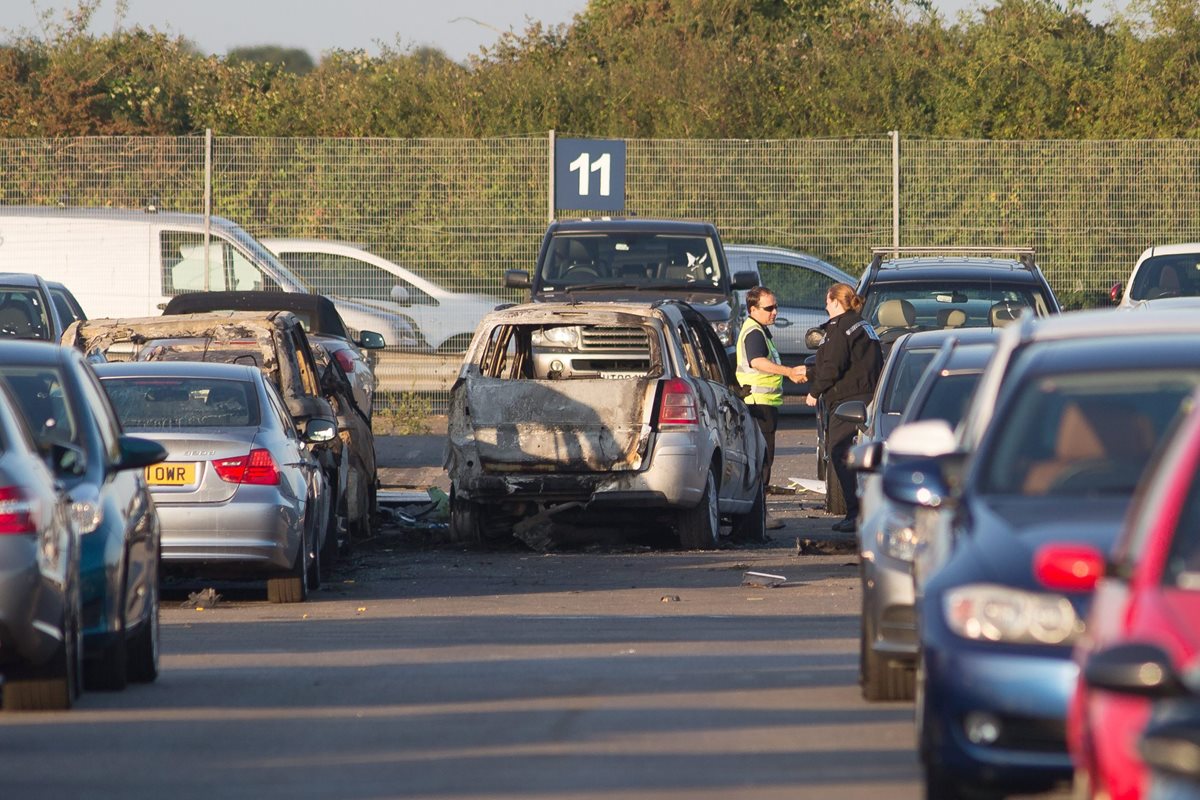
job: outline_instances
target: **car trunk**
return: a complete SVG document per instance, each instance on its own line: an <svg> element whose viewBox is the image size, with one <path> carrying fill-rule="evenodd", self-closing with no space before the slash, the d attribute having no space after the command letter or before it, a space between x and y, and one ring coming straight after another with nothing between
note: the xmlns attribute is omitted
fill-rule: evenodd
<svg viewBox="0 0 1200 800"><path fill-rule="evenodd" d="M166 461L145 468L146 478L156 503L163 504L194 503L220 503L232 499L239 486L221 479L214 468L213 461L244 456L252 450L255 428L248 429L244 432L204 428L193 429L188 432L130 428L128 433L149 437L162 444L168 454Z"/></svg>
<svg viewBox="0 0 1200 800"><path fill-rule="evenodd" d="M648 449L658 378L643 377L622 379L578 378L566 380L509 380L474 376L466 380L464 413L450 415L470 428L451 432L452 443L475 448L479 466L486 472L580 472L627 471L640 469Z"/></svg>

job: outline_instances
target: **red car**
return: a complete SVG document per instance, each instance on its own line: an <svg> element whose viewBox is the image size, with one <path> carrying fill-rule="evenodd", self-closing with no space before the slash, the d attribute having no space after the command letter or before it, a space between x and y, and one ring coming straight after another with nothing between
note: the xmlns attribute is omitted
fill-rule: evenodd
<svg viewBox="0 0 1200 800"><path fill-rule="evenodd" d="M1146 797L1148 773L1139 754L1138 741L1150 717L1153 692L1134 685L1127 689L1117 681L1109 681L1109 690L1099 688L1086 675L1087 665L1099 666L1096 653L1114 654L1120 645L1143 644L1159 648L1178 674L1195 665L1200 654L1200 397L1198 393L1186 404L1191 410L1164 439L1166 444L1144 476L1112 554L1097 587L1087 622L1087 630L1074 651L1081 673L1068 712L1068 743L1076 770L1076 783L1083 796L1123 800ZM1148 677L1131 670L1130 681L1136 683Z"/></svg>

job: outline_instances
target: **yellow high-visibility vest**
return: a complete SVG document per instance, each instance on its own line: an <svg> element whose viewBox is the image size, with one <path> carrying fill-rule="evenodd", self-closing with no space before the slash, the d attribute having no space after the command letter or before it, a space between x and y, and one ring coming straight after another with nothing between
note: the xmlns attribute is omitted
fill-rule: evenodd
<svg viewBox="0 0 1200 800"><path fill-rule="evenodd" d="M750 387L751 393L743 400L748 404L756 404L781 406L783 402L783 384L784 376L760 371L750 366L745 350L745 340L748 334L756 330L763 331L770 358L773 363L781 365L781 360L778 352L763 326L751 317L747 317L739 334L736 350L737 358L736 377L740 385Z"/></svg>

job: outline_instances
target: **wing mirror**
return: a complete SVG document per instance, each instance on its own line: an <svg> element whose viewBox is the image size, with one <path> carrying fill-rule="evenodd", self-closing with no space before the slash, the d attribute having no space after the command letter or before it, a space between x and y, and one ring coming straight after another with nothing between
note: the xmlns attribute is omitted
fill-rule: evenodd
<svg viewBox="0 0 1200 800"><path fill-rule="evenodd" d="M503 281L505 287L509 288L526 289L530 288L530 277L528 271L522 270L511 269L504 272Z"/></svg>
<svg viewBox="0 0 1200 800"><path fill-rule="evenodd" d="M357 343L359 347L370 350L383 349L386 345L385 339L381 333L367 330L360 331L360 337Z"/></svg>
<svg viewBox="0 0 1200 800"><path fill-rule="evenodd" d="M860 429L864 428L867 422L868 416L866 404L860 400L852 400L840 403L834 411L834 416L843 421L852 423Z"/></svg>
<svg viewBox="0 0 1200 800"><path fill-rule="evenodd" d="M165 460L168 455L167 450L157 441L126 435L122 435L119 439L119 445L120 455L115 467L119 470L141 469Z"/></svg>
<svg viewBox="0 0 1200 800"><path fill-rule="evenodd" d="M883 457L883 441L871 441L851 447L847 455L846 464L852 470L865 473L874 473L879 470Z"/></svg>
<svg viewBox="0 0 1200 800"><path fill-rule="evenodd" d="M757 273L753 271L740 271L733 274L732 288L736 290L746 290L751 289L759 285L759 277Z"/></svg>
<svg viewBox="0 0 1200 800"><path fill-rule="evenodd" d="M1085 681L1094 688L1131 695L1153 698L1179 697L1187 693L1187 689L1166 652L1156 645L1140 643L1124 643L1097 651L1088 658L1083 671Z"/></svg>
<svg viewBox="0 0 1200 800"><path fill-rule="evenodd" d="M330 420L318 417L315 417L308 420L304 426L304 440L309 443L320 443L332 441L337 436L338 430L338 425Z"/></svg>

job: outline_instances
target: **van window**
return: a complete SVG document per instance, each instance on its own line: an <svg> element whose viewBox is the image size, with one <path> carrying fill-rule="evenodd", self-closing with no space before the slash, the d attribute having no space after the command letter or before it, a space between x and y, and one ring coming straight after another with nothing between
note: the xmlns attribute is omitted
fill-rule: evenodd
<svg viewBox="0 0 1200 800"><path fill-rule="evenodd" d="M189 231L168 231L161 232L161 247L163 294L170 296L188 292L207 291L283 291L279 284L230 243L217 237L210 237L208 282L206 287L204 272L205 255L203 234Z"/></svg>

